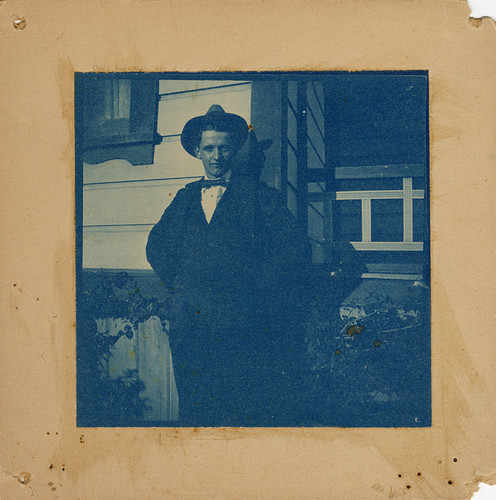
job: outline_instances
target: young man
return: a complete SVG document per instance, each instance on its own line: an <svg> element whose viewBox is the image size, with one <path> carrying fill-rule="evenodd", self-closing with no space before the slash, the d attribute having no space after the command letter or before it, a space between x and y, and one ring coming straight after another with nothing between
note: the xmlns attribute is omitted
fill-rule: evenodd
<svg viewBox="0 0 496 500"><path fill-rule="evenodd" d="M276 191L259 182L251 175L242 175L239 166L243 162L243 170L250 161L240 161L238 153L250 134L247 124L240 116L227 113L218 105L213 105L206 114L190 119L183 129L181 142L186 152L202 161L205 172L204 178L181 189L149 235L147 257L152 267L172 293L172 317L169 337L179 397L180 425L205 426L276 426L297 424L302 412L297 405L302 395L298 380L304 360L303 333L299 326L303 312L301 291L302 275L309 260L309 245Z"/></svg>

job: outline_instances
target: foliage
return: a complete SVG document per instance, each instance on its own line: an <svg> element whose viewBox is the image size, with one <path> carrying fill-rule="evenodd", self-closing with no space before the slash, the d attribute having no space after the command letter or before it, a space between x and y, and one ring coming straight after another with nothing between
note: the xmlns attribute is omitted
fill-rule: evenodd
<svg viewBox="0 0 496 500"><path fill-rule="evenodd" d="M320 400L315 403L323 408L323 417L329 421L328 413L333 415L335 425L386 425L389 419L391 425L419 425L426 421L429 404L430 343L429 336L428 292L422 291L414 296L406 294L403 299L394 301L390 296L372 292L368 296L360 298L360 303L342 307L331 294L322 294L313 301L305 327L305 332L313 382L319 389Z"/></svg>
<svg viewBox="0 0 496 500"><path fill-rule="evenodd" d="M318 378L318 372L327 369L332 369L334 356L356 348L360 344L361 348L368 346L380 347L384 341L394 333L406 332L422 326L426 311L421 301L413 302L409 301L408 304L395 304L390 297L372 292L363 300L363 305L357 306L340 306L333 301L332 295L320 296L312 303L306 325L306 340L309 354L312 364L312 368Z"/></svg>
<svg viewBox="0 0 496 500"><path fill-rule="evenodd" d="M78 426L126 426L139 424L143 420L147 407L147 401L139 395L144 390L144 384L140 381L136 370L129 370L122 376L115 378L109 377L108 362L113 347L123 334L131 340L139 324L152 317L159 317L163 324L167 323L169 309L167 300L160 301L155 298L146 297L138 287L136 282L125 272L113 274L103 271L83 276L77 300L77 354ZM126 323L124 328L115 335L99 332L97 321L106 318L119 318Z"/></svg>

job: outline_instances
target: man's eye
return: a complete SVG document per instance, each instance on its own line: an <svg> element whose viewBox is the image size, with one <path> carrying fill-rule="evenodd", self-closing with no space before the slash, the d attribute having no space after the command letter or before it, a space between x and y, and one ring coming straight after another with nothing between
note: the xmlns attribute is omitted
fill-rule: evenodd
<svg viewBox="0 0 496 500"><path fill-rule="evenodd" d="M209 146L205 146L207 147L204 147L204 150L209 152L213 151L213 147Z"/></svg>
<svg viewBox="0 0 496 500"><path fill-rule="evenodd" d="M226 146L227 147L222 147L221 150L223 153L227 153L231 151L231 148Z"/></svg>

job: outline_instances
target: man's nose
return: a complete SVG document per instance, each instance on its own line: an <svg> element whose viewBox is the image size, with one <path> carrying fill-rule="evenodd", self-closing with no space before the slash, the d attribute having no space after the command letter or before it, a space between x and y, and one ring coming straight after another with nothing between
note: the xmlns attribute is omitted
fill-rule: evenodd
<svg viewBox="0 0 496 500"><path fill-rule="evenodd" d="M213 158L216 160L220 159L221 155L220 149L216 147L213 151Z"/></svg>

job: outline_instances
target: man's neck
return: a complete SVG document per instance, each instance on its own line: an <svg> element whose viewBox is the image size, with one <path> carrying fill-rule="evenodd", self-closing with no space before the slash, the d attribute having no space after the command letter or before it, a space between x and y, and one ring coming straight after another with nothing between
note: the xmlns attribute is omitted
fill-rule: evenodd
<svg viewBox="0 0 496 500"><path fill-rule="evenodd" d="M205 177L209 180L224 180L229 181L231 178L232 174L232 170L230 168L224 175L220 177L216 177L210 176L206 173L205 172Z"/></svg>

